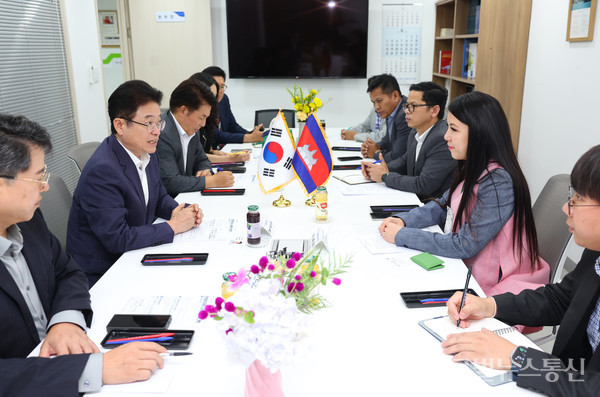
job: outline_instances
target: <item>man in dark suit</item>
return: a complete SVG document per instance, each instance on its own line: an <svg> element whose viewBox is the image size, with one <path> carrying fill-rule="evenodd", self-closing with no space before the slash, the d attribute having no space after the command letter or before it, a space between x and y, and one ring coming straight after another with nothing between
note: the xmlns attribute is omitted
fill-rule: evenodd
<svg viewBox="0 0 600 397"><path fill-rule="evenodd" d="M219 172L213 175L210 162L200 141L199 130L206 125L206 120L210 116L212 107L217 105L215 97L206 85L193 79L188 79L179 84L171 94L170 103L170 110L162 114L160 118L166 122L157 147L160 160L160 168L162 181L168 193L173 197L183 192L197 191L208 188L233 186L234 180L233 174L228 171Z"/></svg>
<svg viewBox="0 0 600 397"><path fill-rule="evenodd" d="M258 142L262 142L262 124L255 126L252 131L247 131L238 124L231 110L230 102L228 96L224 93L227 87L225 83L226 77L224 70L216 66L211 66L204 69L202 72L209 74L217 81L219 88L217 97L219 110L219 119L217 127L215 128L214 135L216 144Z"/></svg>
<svg viewBox="0 0 600 397"><path fill-rule="evenodd" d="M447 97L447 90L434 82L423 82L411 85L407 102L403 109L407 125L412 128L409 135L406 153L400 158L387 163L380 154L381 165L363 161L362 168L363 174L366 178L379 182L383 181L388 187L417 194L421 200L429 198L441 197L445 191L449 189L455 175L457 163L452 157L444 137L448 127L446 122L443 118Z"/></svg>
<svg viewBox="0 0 600 397"><path fill-rule="evenodd" d="M507 293L484 299L467 294L465 305L459 314L462 293L455 294L447 304L450 317L455 321L460 317L460 327L468 327L471 320L489 317L495 317L508 323L532 326L560 325L551 355L536 349L515 345L490 331L451 335L442 345L446 354L456 354L452 360L459 361L466 360L477 361L496 368L511 369L518 386L532 389L552 396L598 396L600 387L600 278L600 145L592 148L581 157L573 168L568 201L562 209L568 215L567 223L577 244L586 248L576 268L559 283L546 285L535 290L525 290L517 295Z"/></svg>
<svg viewBox="0 0 600 397"><path fill-rule="evenodd" d="M105 139L91 157L82 173L74 193L67 231L67 250L82 267L92 286L125 251L171 242L175 234L185 232L201 222L202 213L196 204L185 208L183 203L179 205L166 191L161 181L158 159L154 154L164 122L160 118L159 104L163 94L141 80L133 80L120 85L109 98L108 105L112 135ZM156 216L169 220L164 223L152 224Z"/></svg>
<svg viewBox="0 0 600 397"><path fill-rule="evenodd" d="M372 158L379 160L380 151L387 162L400 158L406 152L407 146L408 136L410 129L406 123L405 116L402 108L408 98L402 96L399 85L395 77L389 74L382 74L370 78L367 91L373 104L374 108L382 119L386 119L387 133L381 141L376 143L368 137L361 147L361 153L366 158Z"/></svg>
<svg viewBox="0 0 600 397"><path fill-rule="evenodd" d="M24 118L0 114L0 334L0 396L77 396L79 392L98 391L103 383L122 383L149 378L155 369L164 365L159 353L167 351L155 343L136 343L129 347L118 348L102 356L96 346L87 336L85 331L91 322L92 314L86 277L71 257L62 252L59 241L48 229L39 208L42 192L48 190L49 175L44 164L46 152L51 149L50 136L43 127ZM43 339L39 357L25 358ZM50 360L51 355L61 356Z"/></svg>

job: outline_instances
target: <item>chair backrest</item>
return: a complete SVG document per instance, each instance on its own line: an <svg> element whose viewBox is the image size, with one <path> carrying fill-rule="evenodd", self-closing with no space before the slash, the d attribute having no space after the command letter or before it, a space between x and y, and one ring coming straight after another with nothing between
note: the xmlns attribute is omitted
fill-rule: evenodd
<svg viewBox="0 0 600 397"><path fill-rule="evenodd" d="M100 144L100 142L88 142L71 147L67 153L67 157L73 161L74 161L80 172L80 174L85 165L91 156L95 151Z"/></svg>
<svg viewBox="0 0 600 397"><path fill-rule="evenodd" d="M58 238L64 250L66 244L66 240L68 219L72 202L72 198L71 194L62 178L55 174L51 174L49 181L50 189L43 193L40 208L50 231Z"/></svg>
<svg viewBox="0 0 600 397"><path fill-rule="evenodd" d="M264 109L260 110L255 110L255 120L254 125L263 124L264 128L267 129L272 119L276 117L279 109ZM289 128L295 128L295 122L296 118L295 111L290 109L282 109L283 114L287 124Z"/></svg>
<svg viewBox="0 0 600 397"><path fill-rule="evenodd" d="M544 187L533 206L533 215L536 226L540 255L550 266L551 271L550 282L556 281L556 277L560 277L559 267L566 247L571 237L571 235L566 224L567 215L563 213L562 208L567 199L568 187L570 183L570 176L567 174L559 174L550 178Z"/></svg>

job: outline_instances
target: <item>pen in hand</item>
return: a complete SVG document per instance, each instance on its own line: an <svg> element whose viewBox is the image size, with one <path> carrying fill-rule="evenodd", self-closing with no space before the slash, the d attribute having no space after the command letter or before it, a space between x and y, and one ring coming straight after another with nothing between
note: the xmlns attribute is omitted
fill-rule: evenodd
<svg viewBox="0 0 600 397"><path fill-rule="evenodd" d="M223 170L220 166L216 166L217 170L220 172L224 171Z"/></svg>
<svg viewBox="0 0 600 397"><path fill-rule="evenodd" d="M459 310L459 318L457 321L457 327L459 327L461 321L460 317L460 313L462 310L464 306L469 284L470 279L472 272L472 267L469 267L466 279L465 288L464 286L463 294L460 307Z"/></svg>

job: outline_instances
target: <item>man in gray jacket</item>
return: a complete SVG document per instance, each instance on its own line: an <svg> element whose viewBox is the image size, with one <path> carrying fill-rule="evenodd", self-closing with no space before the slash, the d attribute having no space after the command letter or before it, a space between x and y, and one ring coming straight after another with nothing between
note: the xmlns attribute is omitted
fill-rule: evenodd
<svg viewBox="0 0 600 397"><path fill-rule="evenodd" d="M206 85L191 79L182 82L173 92L170 99L170 110L161 115L161 119L165 121L165 126L158 141L157 148L160 161L160 168L162 181L168 193L174 197L180 193L200 190L217 187L231 187L234 182L233 174L227 170L212 175L211 164L204 151L197 132L204 127L213 107L217 106L216 98Z"/></svg>
<svg viewBox="0 0 600 397"><path fill-rule="evenodd" d="M356 126L341 130L341 137L345 140L353 140L359 142L364 142L368 137L375 142L379 142L385 136L387 131L386 124L386 120L381 118L374 108L372 108L366 120Z"/></svg>
<svg viewBox="0 0 600 397"><path fill-rule="evenodd" d="M362 169L365 177L378 182L382 181L390 188L416 193L421 200L440 197L450 187L456 171L456 162L451 155L444 137L448 127L446 121L442 119L447 99L447 90L432 82L422 82L411 85L408 99L404 108L406 122L412 129L409 134L406 153L401 157L388 163L381 157L381 164L373 164L369 162L363 162Z"/></svg>

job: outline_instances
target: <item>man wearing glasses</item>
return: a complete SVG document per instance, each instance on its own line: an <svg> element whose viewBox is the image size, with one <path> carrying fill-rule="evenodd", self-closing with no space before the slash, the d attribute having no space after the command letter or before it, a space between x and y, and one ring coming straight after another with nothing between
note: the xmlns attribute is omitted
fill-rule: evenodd
<svg viewBox="0 0 600 397"><path fill-rule="evenodd" d="M389 162L403 156L407 148L407 141L410 129L406 123L405 115L401 108L406 102L407 98L401 94L399 85L395 77L390 74L382 74L370 78L367 91L373 104L375 110L382 119L386 119L386 124L387 134L376 144L372 139L367 138L361 147L361 153L366 158L380 159L380 152L383 154L385 161Z"/></svg>
<svg viewBox="0 0 600 397"><path fill-rule="evenodd" d="M132 382L149 378L155 369L164 365L160 354L167 351L155 343L137 343L117 348L105 354L100 354L98 349L84 332L91 323L92 315L87 279L75 261L62 250L59 241L48 229L39 208L42 198L41 193L48 190L49 174L44 163L45 153L51 149L50 136L43 127L22 117L0 114L0 335L0 396L21 396L48 395L74 396L81 392L98 391L103 384ZM38 357L25 358L43 340ZM50 361L49 356L58 356Z"/></svg>
<svg viewBox="0 0 600 397"><path fill-rule="evenodd" d="M253 131L247 131L238 124L232 112L228 96L224 93L228 86L225 84L226 78L226 73L219 67L215 66L211 66L204 69L202 72L209 74L216 80L219 87L217 99L219 110L219 119L217 127L215 129L215 140L216 144L262 142L262 124L254 127Z"/></svg>
<svg viewBox="0 0 600 397"><path fill-rule="evenodd" d="M175 234L185 232L201 222L203 213L196 204L184 208L184 204L179 205L167 192L161 181L158 157L154 155L164 122L160 117L160 104L162 93L141 80L133 80L120 85L109 98L108 106L112 135L105 139L91 157L83 171L74 194L67 230L67 250L82 267L92 286L125 251L171 242ZM169 220L164 223L152 224L156 216Z"/></svg>
<svg viewBox="0 0 600 397"><path fill-rule="evenodd" d="M457 162L452 157L444 137L448 127L443 115L447 99L447 90L435 83L429 81L411 85L408 99L403 108L407 125L412 128L409 134L406 153L400 158L387 163L381 155L381 164L373 164L369 162L363 162L362 169L364 177L378 182L383 181L388 187L417 194L421 199L441 197L446 190L450 188L456 171Z"/></svg>

